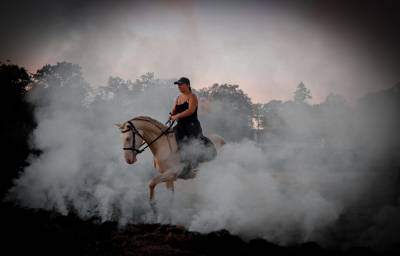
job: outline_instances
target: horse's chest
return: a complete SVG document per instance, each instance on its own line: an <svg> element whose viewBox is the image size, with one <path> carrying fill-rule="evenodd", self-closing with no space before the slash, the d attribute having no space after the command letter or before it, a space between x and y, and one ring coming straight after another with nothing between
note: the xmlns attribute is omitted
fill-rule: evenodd
<svg viewBox="0 0 400 256"><path fill-rule="evenodd" d="M174 168L179 162L179 158L174 154L172 154L168 156L170 157L157 157L155 158L156 168L162 173L168 170L170 170Z"/></svg>

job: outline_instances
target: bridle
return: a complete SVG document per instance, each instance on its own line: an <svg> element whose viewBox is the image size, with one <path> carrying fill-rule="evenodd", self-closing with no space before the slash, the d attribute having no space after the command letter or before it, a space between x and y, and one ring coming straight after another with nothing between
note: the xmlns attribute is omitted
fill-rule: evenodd
<svg viewBox="0 0 400 256"><path fill-rule="evenodd" d="M130 150L134 152L136 152L136 154L140 154L141 153L152 144L156 141L162 136L166 134L172 126L174 124L175 120L171 122L169 119L166 123L166 125L169 121L170 123L169 127L165 130L152 141L145 146L144 148L140 149L140 147L146 143L145 139L139 132L132 122L130 121L126 122L129 124L125 130L121 131L121 133L125 133L131 131L133 136L132 142L132 146L130 147L124 147L123 150ZM144 142L137 148L135 148L135 134L136 134L143 139Z"/></svg>

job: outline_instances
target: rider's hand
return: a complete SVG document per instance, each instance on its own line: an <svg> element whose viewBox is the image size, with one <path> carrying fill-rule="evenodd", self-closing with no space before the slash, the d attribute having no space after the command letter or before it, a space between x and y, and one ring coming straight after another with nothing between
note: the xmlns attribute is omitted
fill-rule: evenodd
<svg viewBox="0 0 400 256"><path fill-rule="evenodd" d="M172 115L171 117L170 115L170 120L174 121L178 119L177 116L178 115Z"/></svg>

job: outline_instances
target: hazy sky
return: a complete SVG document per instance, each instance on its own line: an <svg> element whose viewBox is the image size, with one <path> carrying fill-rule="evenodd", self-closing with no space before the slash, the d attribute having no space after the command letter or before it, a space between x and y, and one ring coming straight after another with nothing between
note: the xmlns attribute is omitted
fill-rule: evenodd
<svg viewBox="0 0 400 256"><path fill-rule="evenodd" d="M0 32L3 38L0 53L0 60L9 59L33 72L47 63L54 64L58 61L67 61L80 64L83 68L85 78L93 85L104 85L110 75L134 80L146 72L154 72L157 78L189 77L194 88L206 87L216 82L238 84L256 102L266 102L272 99L290 100L298 83L302 81L311 89L314 104L323 101L330 92L342 94L351 101L368 92L390 87L400 80L399 64L400 56L397 46L400 42L398 29L400 8L396 1L301 1L223 1L176 1L85 1L85 5L78 1L7 1L1 11Z"/></svg>

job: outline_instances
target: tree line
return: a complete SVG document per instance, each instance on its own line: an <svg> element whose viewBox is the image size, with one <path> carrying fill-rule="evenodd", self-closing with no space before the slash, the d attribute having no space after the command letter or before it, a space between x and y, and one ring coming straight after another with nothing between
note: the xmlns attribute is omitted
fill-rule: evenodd
<svg viewBox="0 0 400 256"><path fill-rule="evenodd" d="M193 89L200 99L199 110L199 118L208 132L214 132L222 135L229 141L239 141L246 138L262 143L267 142L272 144L285 142L308 143L324 146L325 145L345 147L348 142L343 134L352 134L360 140L374 142L376 138L389 141L392 150L400 145L397 134L399 126L396 116L400 109L400 83L380 92L368 94L357 101L356 108L349 107L344 97L333 93L329 94L323 103L311 105L308 100L312 98L311 92L302 81L294 90L291 101L274 100L261 104L252 103L251 98L236 84L215 84L198 90ZM52 103L47 101L56 100L61 106L71 97L80 103L77 108L90 108L100 112L108 108L154 92L162 93L160 106L164 107L167 114L178 93L172 79L158 79L151 72L144 74L134 81L110 76L106 85L94 88L85 80L80 65L66 62L59 62L53 65L47 64L31 75L25 68L9 62L0 62L0 79L3 90L1 104L4 149L7 169L1 175L1 190L2 194L11 186L12 181L27 164L26 160L30 154L40 154L40 150L30 145L29 138L37 125L34 111ZM41 98L41 101L27 101L28 96L32 98ZM56 94L58 97L46 97L46 94ZM357 116L366 117L361 120L355 121Z"/></svg>

